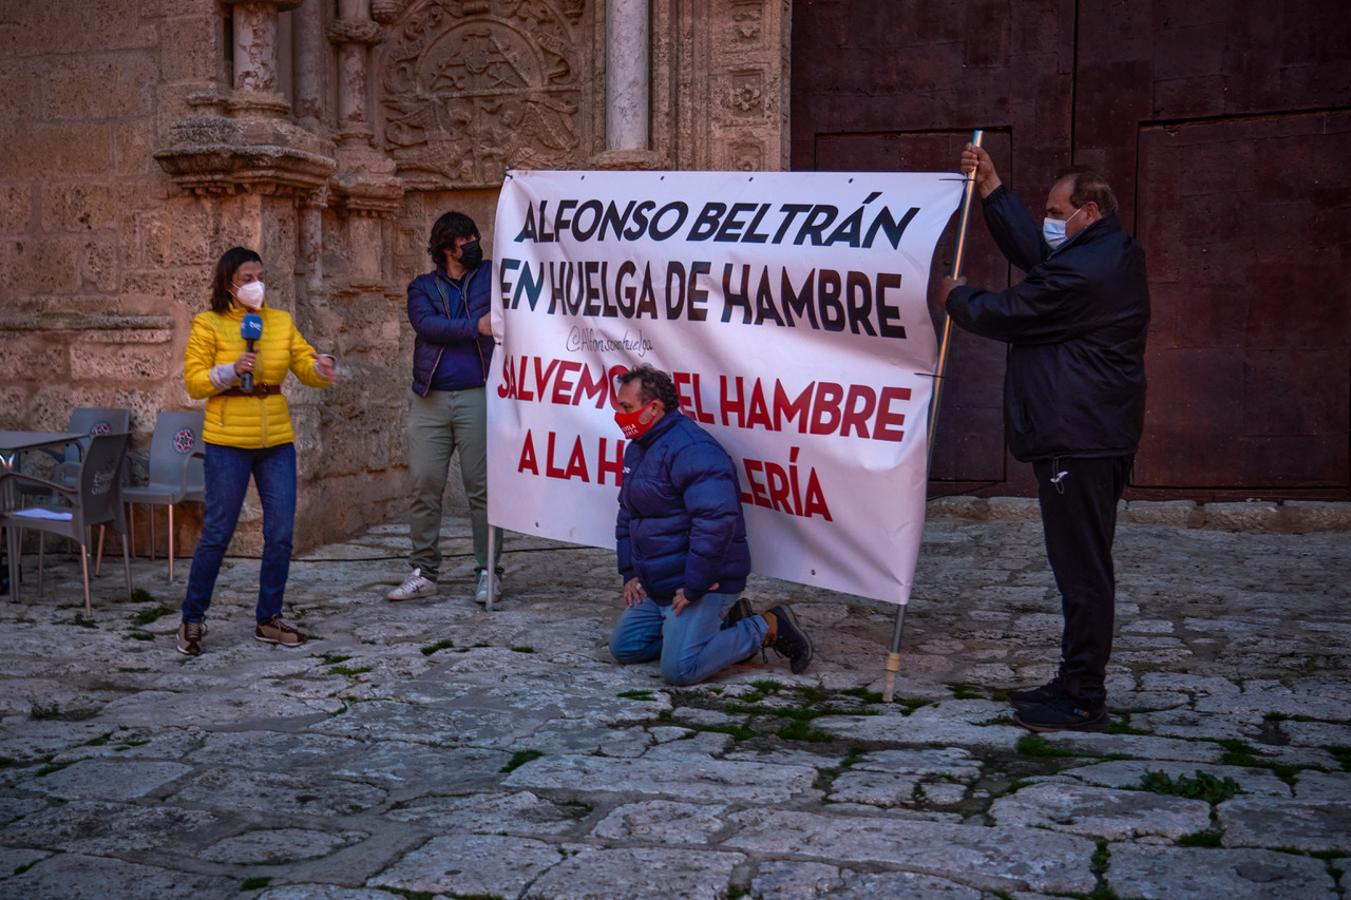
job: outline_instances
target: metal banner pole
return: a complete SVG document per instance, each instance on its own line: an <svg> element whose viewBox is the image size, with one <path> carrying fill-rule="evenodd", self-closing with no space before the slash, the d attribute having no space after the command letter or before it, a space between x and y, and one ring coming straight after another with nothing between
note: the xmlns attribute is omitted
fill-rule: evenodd
<svg viewBox="0 0 1351 900"><path fill-rule="evenodd" d="M935 442L936 427L951 340L952 323L944 310L942 328L928 418L926 471L931 472ZM897 609L896 620L887 659L883 702L893 702L897 674L900 669L905 605L900 605ZM966 181L960 208L958 231L951 275L954 279L960 277L965 253L969 216L975 188L975 172ZM970 142L979 148L983 140L983 130L975 129Z"/></svg>
<svg viewBox="0 0 1351 900"><path fill-rule="evenodd" d="M488 529L487 556L487 597L484 609L491 613L494 609L494 599L497 591L496 548L499 537L499 529L489 524Z"/></svg>

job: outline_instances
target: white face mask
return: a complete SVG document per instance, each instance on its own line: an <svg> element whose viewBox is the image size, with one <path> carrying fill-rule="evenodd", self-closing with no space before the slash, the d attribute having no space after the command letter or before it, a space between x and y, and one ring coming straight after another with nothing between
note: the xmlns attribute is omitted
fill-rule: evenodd
<svg viewBox="0 0 1351 900"><path fill-rule="evenodd" d="M253 281L238 287L235 291L235 297L242 306L252 310L258 309L263 303L265 292L265 284L261 281Z"/></svg>
<svg viewBox="0 0 1351 900"><path fill-rule="evenodd" d="M1084 207L1079 208L1068 219L1062 220L1048 217L1044 218L1042 234L1045 241L1052 249L1056 249L1067 240L1066 228L1069 222L1082 211Z"/></svg>

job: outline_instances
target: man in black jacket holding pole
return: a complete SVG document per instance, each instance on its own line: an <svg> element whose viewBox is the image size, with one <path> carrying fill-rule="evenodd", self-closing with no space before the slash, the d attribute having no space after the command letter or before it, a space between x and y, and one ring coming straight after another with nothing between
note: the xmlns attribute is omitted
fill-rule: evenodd
<svg viewBox="0 0 1351 900"><path fill-rule="evenodd" d="M1051 186L1041 230L1015 195L1002 185L988 153L969 143L961 157L961 169L974 177L990 232L1008 260L1027 274L1024 280L999 293L965 286L965 279L944 279L943 291L947 312L959 327L1009 344L1004 398L1011 453L1034 466L1048 556L1062 599L1064 622L1059 673L1046 686L1010 693L1017 723L1036 731L1101 729L1108 724L1104 679L1113 636L1115 589L1112 554L1117 504L1126 485L1142 430L1146 385L1143 357L1150 311L1143 249L1119 226L1116 199L1103 177L1090 171L1072 169Z"/></svg>

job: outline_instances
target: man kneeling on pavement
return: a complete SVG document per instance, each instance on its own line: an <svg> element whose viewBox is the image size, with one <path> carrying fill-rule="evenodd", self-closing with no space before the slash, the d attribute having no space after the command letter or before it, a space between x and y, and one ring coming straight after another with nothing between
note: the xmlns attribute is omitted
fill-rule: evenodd
<svg viewBox="0 0 1351 900"><path fill-rule="evenodd" d="M610 638L610 652L620 664L643 663L660 657L662 676L673 685L693 685L767 647L789 660L792 673L802 673L810 663L814 648L786 604L757 615L741 595L751 564L733 460L709 434L681 412L674 383L666 373L642 365L619 377L615 418L627 439L616 532L619 572L624 580L623 597L625 608Z"/></svg>

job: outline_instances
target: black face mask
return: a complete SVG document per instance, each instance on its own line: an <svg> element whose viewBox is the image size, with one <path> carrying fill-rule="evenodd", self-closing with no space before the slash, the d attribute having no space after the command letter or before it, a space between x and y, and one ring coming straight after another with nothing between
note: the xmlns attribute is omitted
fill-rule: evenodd
<svg viewBox="0 0 1351 900"><path fill-rule="evenodd" d="M460 248L459 263L468 270L474 270L483 262L483 252L479 241L475 240L464 244Z"/></svg>

